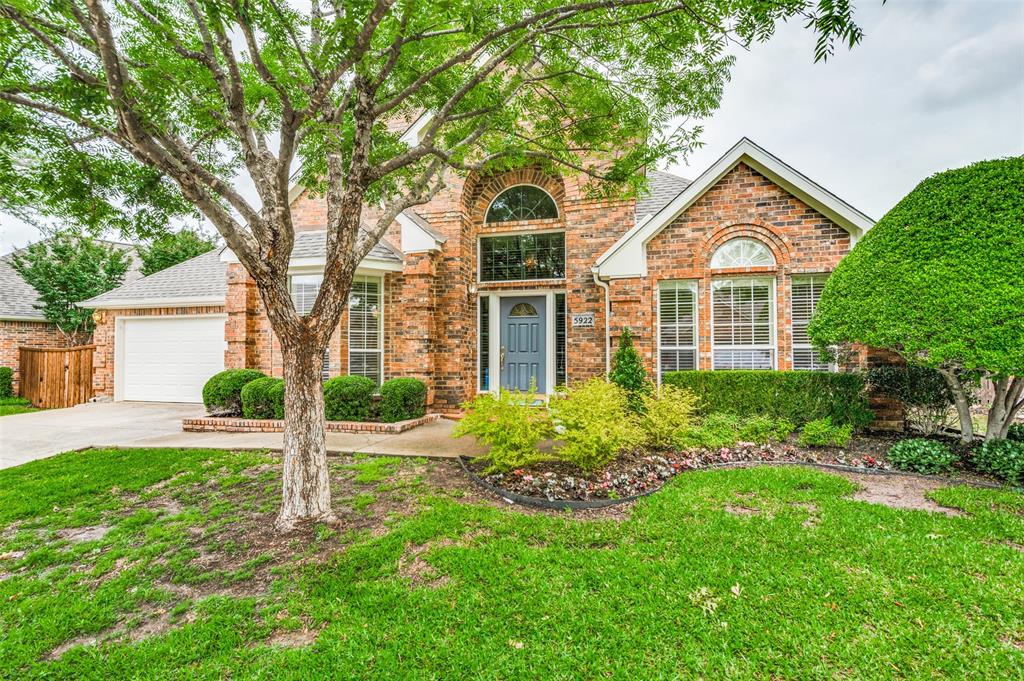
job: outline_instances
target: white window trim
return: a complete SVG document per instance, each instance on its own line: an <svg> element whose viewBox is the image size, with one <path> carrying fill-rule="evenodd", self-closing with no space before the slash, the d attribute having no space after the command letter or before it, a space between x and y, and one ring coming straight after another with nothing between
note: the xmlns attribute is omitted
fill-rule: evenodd
<svg viewBox="0 0 1024 681"><path fill-rule="evenodd" d="M503 232L478 233L476 243L476 271L477 283L483 285L506 284L535 284L539 282L551 282L560 283L565 281L567 277L551 277L532 279L504 280L482 280L482 240L489 238L512 236L534 235L560 233L567 235L564 227L550 229L522 230ZM563 263L568 270L567 244L563 236Z"/></svg>
<svg viewBox="0 0 1024 681"><path fill-rule="evenodd" d="M795 322L793 305L794 303L793 288L796 283L804 281L812 281L824 283L829 278L829 273L810 273L794 275L790 278L790 327L791 349L790 363L793 371L823 371L834 372L838 371L838 364L834 361L821 368L805 368L797 369L796 364L796 350L808 350L815 351L814 343L796 343L795 338ZM821 364L815 355L814 364ZM817 303L813 306L816 310Z"/></svg>
<svg viewBox="0 0 1024 681"><path fill-rule="evenodd" d="M708 293L711 311L710 316L711 320L710 331L712 371L717 369L715 358L715 350L769 350L771 354L771 370L777 369L778 365L777 332L777 292L776 281L774 277L748 277L742 276L734 277L730 276L712 279L712 284ZM769 329L771 338L767 344L747 345L720 345L715 342L715 323L714 286L716 282L727 282L753 281L770 282L770 300L769 304L770 316Z"/></svg>
<svg viewBox="0 0 1024 681"><path fill-rule="evenodd" d="M671 350L694 350L694 370L698 370L700 366L699 350L700 340L699 307L699 285L697 280L667 279L658 282L655 292L655 306L656 310L655 321L655 333L657 338L656 371L656 384L661 386L662 376L662 368L661 363L662 349ZM693 330L694 344L690 346L663 346L661 342L661 294L663 286L668 284L685 284L694 294Z"/></svg>
<svg viewBox="0 0 1024 681"><path fill-rule="evenodd" d="M530 183L516 183L505 187L495 194L488 203L483 215L482 224L486 225L507 224L510 222L528 222L532 220L523 220L509 221L504 223L500 222L488 222L487 217L494 201L508 191L517 187L533 187L543 192L550 198L556 209L556 218L537 218L536 221L556 219L562 219L562 213L559 204L549 192L541 186Z"/></svg>
<svg viewBox="0 0 1024 681"><path fill-rule="evenodd" d="M715 270L754 267L777 267L777 261L770 247L761 240L749 237L738 236L727 240L719 245L715 250L709 262L709 269ZM719 261L717 264L715 260L723 256L725 249L736 246L741 243L749 243L761 249L770 259L770 263L754 264L723 264Z"/></svg>
<svg viewBox="0 0 1024 681"><path fill-rule="evenodd" d="M352 282L373 280L377 281L379 286L379 313L376 320L378 329L377 335L379 346L376 350L359 349L353 350L352 343L351 308L347 308L346 340L348 360L347 364L348 374L352 375L351 370L353 353L372 354L377 354L379 358L378 385L382 385L385 380L384 348L385 282L383 276L365 275L356 275Z"/></svg>

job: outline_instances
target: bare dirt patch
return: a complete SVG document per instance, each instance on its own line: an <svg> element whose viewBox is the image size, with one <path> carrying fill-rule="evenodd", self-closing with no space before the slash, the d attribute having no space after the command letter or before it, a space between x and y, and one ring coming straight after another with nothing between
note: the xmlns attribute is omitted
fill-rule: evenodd
<svg viewBox="0 0 1024 681"><path fill-rule="evenodd" d="M927 498L926 493L938 488L949 486L947 481L914 476L896 475L861 474L849 472L838 472L841 476L857 484L860 488L852 497L857 500L889 506L894 508L923 510L953 516L961 516L966 515L962 510L941 505Z"/></svg>
<svg viewBox="0 0 1024 681"><path fill-rule="evenodd" d="M757 516L762 514L762 511L758 509L742 505L727 504L723 507L726 512L736 516Z"/></svg>
<svg viewBox="0 0 1024 681"><path fill-rule="evenodd" d="M109 533L112 527L107 525L98 525L82 527L70 528L57 531L56 535L62 539L76 543L102 539Z"/></svg>

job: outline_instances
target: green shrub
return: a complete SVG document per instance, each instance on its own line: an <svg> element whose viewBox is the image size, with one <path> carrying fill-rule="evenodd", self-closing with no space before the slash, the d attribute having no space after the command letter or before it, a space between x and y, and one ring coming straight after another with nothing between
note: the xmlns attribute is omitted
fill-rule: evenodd
<svg viewBox="0 0 1024 681"><path fill-rule="evenodd" d="M934 474L948 472L959 459L947 446L937 440L917 439L908 439L897 442L889 450L887 456L888 461L897 469L926 474Z"/></svg>
<svg viewBox="0 0 1024 681"><path fill-rule="evenodd" d="M368 421L373 413L373 396L377 386L375 382L367 377L352 375L330 378L324 385L325 418L330 421Z"/></svg>
<svg viewBox="0 0 1024 681"><path fill-rule="evenodd" d="M877 367L867 370L867 381L876 392L899 400L905 408L907 422L926 435L932 435L944 426L949 425L954 400L953 395L945 379L936 369L917 365L895 366L895 365Z"/></svg>
<svg viewBox="0 0 1024 681"><path fill-rule="evenodd" d="M421 417L426 413L425 407L427 391L425 384L418 379L409 377L392 379L384 382L381 387L380 414L380 419L384 422L394 422Z"/></svg>
<svg viewBox="0 0 1024 681"><path fill-rule="evenodd" d="M991 440L983 443L974 453L972 459L973 464L979 471L990 474L1013 485L1024 485L1024 442L1009 440Z"/></svg>
<svg viewBox="0 0 1024 681"><path fill-rule="evenodd" d="M1009 427L1007 435L1008 440L1020 442L1024 442L1024 423L1015 423Z"/></svg>
<svg viewBox="0 0 1024 681"><path fill-rule="evenodd" d="M848 443L852 435L853 428L850 424L834 425L830 417L826 417L805 423L798 439L799 444L803 446L830 446L843 447Z"/></svg>
<svg viewBox="0 0 1024 681"><path fill-rule="evenodd" d="M5 398L13 397L13 369L10 367L0 367L0 399Z"/></svg>
<svg viewBox="0 0 1024 681"><path fill-rule="evenodd" d="M489 451L476 459L490 463L486 472L502 472L528 465L544 458L537 450L538 443L553 436L554 432L549 412L544 406L535 406L538 397L533 393L510 392L502 390L497 397L490 393L481 394L471 401L462 405L466 415L456 424L452 437L474 436L478 442L489 447Z"/></svg>
<svg viewBox="0 0 1024 681"><path fill-rule="evenodd" d="M702 419L699 424L683 432L677 439L676 446L681 449L693 449L697 448L716 449L734 446L739 440L739 432L742 420L737 415L728 413L712 413Z"/></svg>
<svg viewBox="0 0 1024 681"><path fill-rule="evenodd" d="M28 399L19 397L0 397L0 406L31 406L32 402Z"/></svg>
<svg viewBox="0 0 1024 681"><path fill-rule="evenodd" d="M642 410L644 396L650 394L653 388L652 383L648 380L641 356L634 346L630 330L626 327L621 335L618 347L612 359L612 368L609 377L610 381L620 387L626 392L629 407L634 413Z"/></svg>
<svg viewBox="0 0 1024 681"><path fill-rule="evenodd" d="M586 473L597 470L615 458L622 450L640 445L643 441L643 434L630 410L627 391L615 383L598 378L593 378L576 387L568 389L564 397L551 399L550 406L553 420L560 429L559 438L563 443L556 453L559 458L575 465Z"/></svg>
<svg viewBox="0 0 1024 681"><path fill-rule="evenodd" d="M241 389L242 416L248 419L284 419L284 383L283 379L268 377L262 377L249 382Z"/></svg>
<svg viewBox="0 0 1024 681"><path fill-rule="evenodd" d="M830 417L834 423L851 425L856 429L867 425L875 418L868 405L864 378L859 374L818 372L730 370L726 371L693 371L669 372L663 378L663 383L688 390L698 397L702 413L729 412L743 417L762 416L786 419L799 426L809 421Z"/></svg>
<svg viewBox="0 0 1024 681"><path fill-rule="evenodd" d="M796 426L786 418L775 418L763 416L754 416L744 421L739 428L739 440L745 442L751 442L759 444L767 444L771 442L783 442L796 430Z"/></svg>
<svg viewBox="0 0 1024 681"><path fill-rule="evenodd" d="M203 389L203 402L208 412L215 415L230 416L238 416L242 414L241 391L246 384L256 379L266 377L261 371L253 369L229 369L216 374L209 379Z"/></svg>
<svg viewBox="0 0 1024 681"><path fill-rule="evenodd" d="M696 408L696 399L691 393L665 384L657 393L651 392L642 396L642 412L640 418L640 425L646 437L647 444L656 449L668 449L674 447L678 439L691 425L691 420Z"/></svg>

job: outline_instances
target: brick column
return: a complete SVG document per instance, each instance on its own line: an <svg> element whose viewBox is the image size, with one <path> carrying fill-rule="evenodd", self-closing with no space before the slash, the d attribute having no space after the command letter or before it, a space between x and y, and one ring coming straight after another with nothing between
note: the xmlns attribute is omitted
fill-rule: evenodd
<svg viewBox="0 0 1024 681"><path fill-rule="evenodd" d="M255 344L255 326L258 322L257 314L258 294L255 283L241 263L230 263L227 268L227 289L225 299L225 311L227 315L224 334L226 343L225 356L225 368L258 367Z"/></svg>

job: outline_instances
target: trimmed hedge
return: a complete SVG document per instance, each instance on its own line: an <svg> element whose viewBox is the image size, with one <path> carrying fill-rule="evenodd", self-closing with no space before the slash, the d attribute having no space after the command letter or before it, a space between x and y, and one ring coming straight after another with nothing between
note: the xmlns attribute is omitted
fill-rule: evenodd
<svg viewBox="0 0 1024 681"><path fill-rule="evenodd" d="M829 417L835 425L850 425L858 429L867 425L875 418L869 407L864 378L860 374L842 373L752 370L725 370L721 371L682 371L665 373L663 383L691 391L699 398L698 409L704 414L717 413L732 413L743 417L762 416L788 420L797 425Z"/></svg>
<svg viewBox="0 0 1024 681"><path fill-rule="evenodd" d="M327 381L324 386L325 418L330 421L368 421L372 415L373 395L376 389L376 383L371 379L361 376L338 376Z"/></svg>
<svg viewBox="0 0 1024 681"><path fill-rule="evenodd" d="M242 413L241 392L244 386L253 380L266 377L262 372L254 369L229 369L216 374L208 380L203 389L203 400L208 412L215 415L232 416L237 416Z"/></svg>
<svg viewBox="0 0 1024 681"><path fill-rule="evenodd" d="M264 377L251 381L244 386L240 393L243 417L249 419L284 419L284 383L283 379Z"/></svg>
<svg viewBox="0 0 1024 681"><path fill-rule="evenodd" d="M13 369L10 367L0 367L0 399L13 397Z"/></svg>
<svg viewBox="0 0 1024 681"><path fill-rule="evenodd" d="M391 379L383 383L380 390L381 398L379 408L381 421L387 423L396 422L421 417L426 413L425 407L427 391L426 385L418 379L409 377Z"/></svg>

